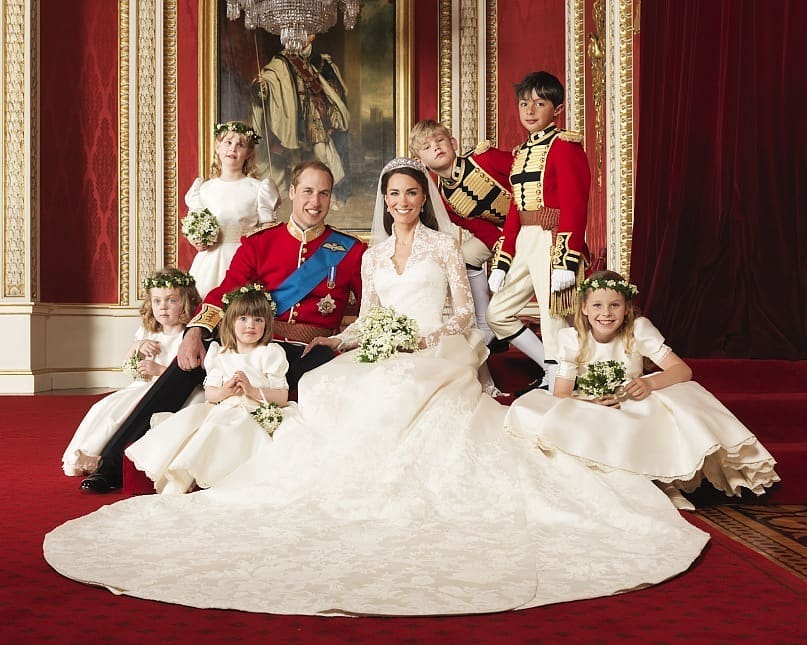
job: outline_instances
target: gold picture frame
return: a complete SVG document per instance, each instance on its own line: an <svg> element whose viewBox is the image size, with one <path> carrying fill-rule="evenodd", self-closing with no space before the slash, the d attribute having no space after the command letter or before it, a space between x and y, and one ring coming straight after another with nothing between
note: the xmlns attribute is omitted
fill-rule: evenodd
<svg viewBox="0 0 807 645"><path fill-rule="evenodd" d="M391 49L392 64L384 85L392 88L391 114L391 126L384 130L394 137L394 144L390 144L385 133L384 157L406 155L408 133L413 124L414 79L412 53L414 13L414 0L395 0L391 5L385 0L373 0L363 4L363 14L355 30L360 32L365 13L369 17L373 2L379 5L378 11L391 10L394 25L385 42L383 33L373 32L365 37L372 37L375 47L383 46ZM200 72L199 83L199 176L208 177L214 139L213 128L220 118L220 81L222 74L219 57L221 30L230 29L230 25L222 25L224 0L199 0L199 20L198 63ZM375 198L375 181L382 166L388 159L365 154L356 183L345 203L338 203L329 216L329 222L343 229L360 233L369 232ZM251 32L244 29L244 39L266 38L278 40L262 30ZM252 69L257 76L260 67L269 61L259 59L259 46L255 40L255 59ZM285 186L281 186L281 195L285 198L279 213L282 220L288 216L288 200L285 194ZM365 118L369 108L363 105L356 111L359 118ZM340 20L331 32L344 29ZM351 136L351 157L354 148ZM334 62L341 63L334 54ZM355 121L351 114L351 128ZM350 110L354 111L353 105L348 103ZM371 175L375 180L369 186ZM346 38L354 32L346 32ZM365 95L361 92L358 101Z"/></svg>

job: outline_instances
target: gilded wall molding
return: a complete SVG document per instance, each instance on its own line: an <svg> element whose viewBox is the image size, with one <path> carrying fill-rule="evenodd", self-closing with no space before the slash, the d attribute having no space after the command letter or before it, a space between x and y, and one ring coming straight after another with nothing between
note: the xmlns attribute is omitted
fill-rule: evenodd
<svg viewBox="0 0 807 645"><path fill-rule="evenodd" d="M608 266L628 277L630 272L630 258L633 222L633 42L633 0L614 0L606 4L606 73L607 151L606 155L607 181L608 237Z"/></svg>
<svg viewBox="0 0 807 645"><path fill-rule="evenodd" d="M606 57L607 51L605 17L605 0L595 0L592 4L592 17L594 25L594 31L588 35L588 50L591 69L592 87L592 99L594 107L594 132L595 148L593 152L595 169L595 179L598 186L602 186L604 153L606 82Z"/></svg>
<svg viewBox="0 0 807 645"><path fill-rule="evenodd" d="M493 146L498 146L498 78L497 74L498 64L498 13L496 0L486 0L486 11L485 72L486 86L485 97L485 129L484 138L490 141Z"/></svg>
<svg viewBox="0 0 807 645"><path fill-rule="evenodd" d="M585 0L567 0L565 24L566 28L566 97L565 120L567 129L585 133L586 125L586 118L585 99L586 95L585 80Z"/></svg>
<svg viewBox="0 0 807 645"><path fill-rule="evenodd" d="M179 204L177 168L178 150L178 132L177 61L177 0L164 0L163 13L163 139L163 156L163 266L178 266L178 210Z"/></svg>
<svg viewBox="0 0 807 645"><path fill-rule="evenodd" d="M29 234L33 231L31 195L35 185L29 182L38 169L32 156L33 124L38 129L36 114L31 115L32 64L31 55L36 48L38 29L38 2L19 0L7 0L2 5L2 104L3 108L2 129L2 203L3 225L2 230L3 298L27 300L31 298L31 259Z"/></svg>
<svg viewBox="0 0 807 645"><path fill-rule="evenodd" d="M143 279L154 269L157 245L157 234L156 221L158 200L156 179L159 171L157 167L157 103L159 95L157 84L157 37L155 0L137 0L137 35L136 39L137 81L136 167L137 179L137 269L136 284L138 295Z"/></svg>
<svg viewBox="0 0 807 645"><path fill-rule="evenodd" d="M119 86L118 111L119 142L118 149L119 185L119 211L118 220L119 242L119 304L124 307L130 303L130 170L129 122L130 104L129 79L129 3L124 1L118 4L118 56L118 82Z"/></svg>
<svg viewBox="0 0 807 645"><path fill-rule="evenodd" d="M439 58L438 79L439 86L438 107L439 121L449 129L453 130L452 97L452 0L439 0L439 47L438 54Z"/></svg>
<svg viewBox="0 0 807 645"><path fill-rule="evenodd" d="M478 40L480 34L477 6L475 0L462 0L459 9L459 30L460 36L458 48L459 58L459 86L456 95L460 98L455 104L457 126L453 132L459 142L460 150L466 150L474 147L478 141L479 105L479 98L480 93L478 81L479 77Z"/></svg>

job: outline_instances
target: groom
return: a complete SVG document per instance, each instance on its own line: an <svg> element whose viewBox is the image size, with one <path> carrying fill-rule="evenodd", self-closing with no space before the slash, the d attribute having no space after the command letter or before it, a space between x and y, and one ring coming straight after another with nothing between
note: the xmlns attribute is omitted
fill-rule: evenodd
<svg viewBox="0 0 807 645"><path fill-rule="evenodd" d="M287 378L290 390L295 390L302 374L330 360L334 353L326 346L317 346L303 357L304 346L316 336L328 336L338 329L351 293L360 300L361 294L360 266L365 244L353 237L335 230L323 223L329 210L334 177L327 166L318 161L306 161L294 167L289 192L292 208L289 222L265 229L244 238L220 286L208 293L200 310L189 324L175 360L155 383L102 451L99 469L81 482L81 489L102 494L121 485L123 453L127 446L143 436L149 428L151 416L156 412L176 412L204 377L203 364L207 341L211 339L222 316L222 295L249 283L258 282L270 291L277 305L274 337L284 347L289 363Z"/></svg>

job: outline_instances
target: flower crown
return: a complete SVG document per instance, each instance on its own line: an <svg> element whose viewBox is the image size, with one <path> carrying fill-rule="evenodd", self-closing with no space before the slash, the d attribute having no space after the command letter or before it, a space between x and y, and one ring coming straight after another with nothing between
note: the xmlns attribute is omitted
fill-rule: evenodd
<svg viewBox="0 0 807 645"><path fill-rule="evenodd" d="M600 278L587 278L580 283L577 288L578 292L582 294L587 290L610 289L622 293L628 301L639 293L638 288L624 279L616 280L608 278L598 277Z"/></svg>
<svg viewBox="0 0 807 645"><path fill-rule="evenodd" d="M193 276L188 273L180 272L176 273L159 273L154 276L147 277L143 283L143 288L147 291L153 288L170 288L168 289L195 286L195 280Z"/></svg>
<svg viewBox="0 0 807 645"><path fill-rule="evenodd" d="M382 176L390 172L404 167L413 169L427 175L427 169L420 159L404 157L396 157L387 163L383 168L381 172Z"/></svg>
<svg viewBox="0 0 807 645"><path fill-rule="evenodd" d="M229 121L231 122L216 123L214 127L214 132L215 136L219 136L228 132L235 132L251 139L254 144L257 144L262 138L253 128L241 122L235 121Z"/></svg>
<svg viewBox="0 0 807 645"><path fill-rule="evenodd" d="M273 315L277 313L277 306L270 293L264 289L263 285L259 283L251 283L229 292L222 296L222 303L224 311L236 299L248 293L254 292L257 293L261 293L269 303L272 310Z"/></svg>

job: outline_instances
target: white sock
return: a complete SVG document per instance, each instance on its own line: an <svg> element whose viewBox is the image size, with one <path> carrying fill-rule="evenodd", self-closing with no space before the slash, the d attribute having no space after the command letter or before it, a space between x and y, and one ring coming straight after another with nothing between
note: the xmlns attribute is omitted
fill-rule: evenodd
<svg viewBox="0 0 807 645"><path fill-rule="evenodd" d="M467 268L467 273L471 289L474 305L477 326L484 334L484 343L487 345L495 339L495 336L489 327L486 318L486 312L490 301L489 288L486 275L483 270Z"/></svg>
<svg viewBox="0 0 807 645"><path fill-rule="evenodd" d="M531 330L527 329L509 341L511 344L539 365L547 372L548 368L545 362L545 355L543 343Z"/></svg>

